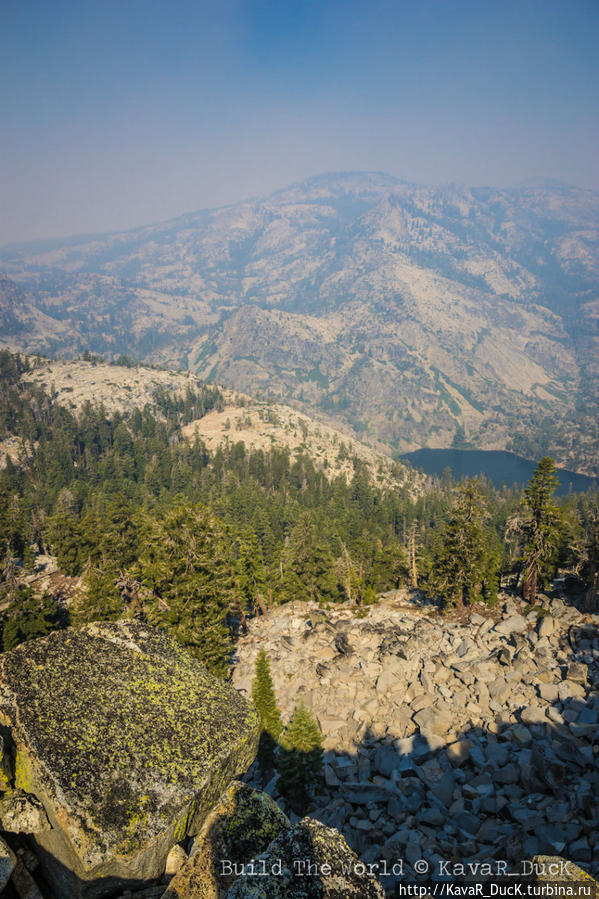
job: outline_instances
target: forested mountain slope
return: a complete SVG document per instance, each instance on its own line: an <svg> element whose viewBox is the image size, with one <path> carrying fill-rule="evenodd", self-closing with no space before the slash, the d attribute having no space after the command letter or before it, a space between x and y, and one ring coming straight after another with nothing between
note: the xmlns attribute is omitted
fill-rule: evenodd
<svg viewBox="0 0 599 899"><path fill-rule="evenodd" d="M123 353L191 370L203 377L250 392L272 395L306 409L318 407L372 437L404 450L468 441L480 448L508 448L532 458L550 450L561 465L591 474L598 473L597 390L599 343L597 280L599 265L599 197L592 192L540 181L509 190L458 187L424 188L375 173L323 175L265 197L121 233L7 250L0 259L7 278L0 283L0 311L3 340L10 346L32 351L76 353L86 349L116 356Z"/></svg>

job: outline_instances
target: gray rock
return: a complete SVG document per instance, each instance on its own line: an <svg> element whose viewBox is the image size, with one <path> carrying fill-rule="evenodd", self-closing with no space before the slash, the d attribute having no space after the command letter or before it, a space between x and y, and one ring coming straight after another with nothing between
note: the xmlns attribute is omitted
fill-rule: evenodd
<svg viewBox="0 0 599 899"><path fill-rule="evenodd" d="M537 630L539 637L548 637L552 635L555 629L555 622L552 616L548 615L543 615L538 619Z"/></svg>
<svg viewBox="0 0 599 899"><path fill-rule="evenodd" d="M443 825L446 819L446 815L436 806L432 806L422 810L418 817L419 819L419 823L422 823L437 827Z"/></svg>
<svg viewBox="0 0 599 899"><path fill-rule="evenodd" d="M474 815L466 811L461 811L453 819L453 823L462 831L467 834L474 837L477 834L480 827L480 820Z"/></svg>
<svg viewBox="0 0 599 899"><path fill-rule="evenodd" d="M488 688L489 694L492 700L501 705L504 704L509 694L510 690L508 683L503 677L497 677L488 684Z"/></svg>
<svg viewBox="0 0 599 899"><path fill-rule="evenodd" d="M374 784L350 783L343 784L343 796L345 800L355 805L364 806L371 802L387 802L394 796L398 795L395 789Z"/></svg>
<svg viewBox="0 0 599 899"><path fill-rule="evenodd" d="M449 708L438 703L416 713L413 717L414 722L417 724L421 731L439 735L444 735L450 732L455 723L455 716Z"/></svg>
<svg viewBox="0 0 599 899"><path fill-rule="evenodd" d="M576 682L568 680L565 680L558 684L558 695L561 702L565 702L569 699L574 698L584 699L586 694L584 687L580 684Z"/></svg>
<svg viewBox="0 0 599 899"><path fill-rule="evenodd" d="M520 725L514 725L511 730L512 738L519 744L517 745L524 746L531 742L532 737L530 732L527 727Z"/></svg>
<svg viewBox="0 0 599 899"><path fill-rule="evenodd" d="M400 689L401 683L395 672L389 668L384 668L377 680L376 689L378 693L395 693Z"/></svg>
<svg viewBox="0 0 599 899"><path fill-rule="evenodd" d="M2 837L0 837L0 892L2 891L8 882L15 867L17 860L15 854Z"/></svg>
<svg viewBox="0 0 599 899"><path fill-rule="evenodd" d="M552 703L557 701L559 693L557 684L549 683L539 683L538 688L539 696L546 701Z"/></svg>
<svg viewBox="0 0 599 899"><path fill-rule="evenodd" d="M588 665L576 662L573 662L568 665L566 676L566 680L577 683L582 685L586 685L588 678Z"/></svg>
<svg viewBox="0 0 599 899"><path fill-rule="evenodd" d="M498 769L494 773L494 780L499 784L505 785L506 784L513 784L518 782L520 775L519 767L512 763L508 763L508 764Z"/></svg>
<svg viewBox="0 0 599 899"><path fill-rule="evenodd" d="M577 723L582 724L597 724L599 720L599 713L597 708L585 708L580 711L577 719Z"/></svg>
<svg viewBox="0 0 599 899"><path fill-rule="evenodd" d="M506 744L494 743L489 742L485 748L485 755L488 761L492 763L495 766L500 767L506 764L508 760L509 752L508 748Z"/></svg>
<svg viewBox="0 0 599 899"><path fill-rule="evenodd" d="M471 747L472 745L468 739L461 739L445 747L447 756L453 767L458 767L464 764L469 760Z"/></svg>
<svg viewBox="0 0 599 899"><path fill-rule="evenodd" d="M532 705L522 709L520 716L522 721L526 725L544 724L547 723L547 719L545 709L541 707Z"/></svg>
<svg viewBox="0 0 599 899"><path fill-rule="evenodd" d="M434 702L434 698L431 694L425 693L421 693L414 698L411 702L410 705L412 713L420 711L431 706Z"/></svg>
<svg viewBox="0 0 599 899"><path fill-rule="evenodd" d="M586 836L568 844L568 854L571 859L576 862L589 863L592 859L592 851Z"/></svg>
<svg viewBox="0 0 599 899"><path fill-rule="evenodd" d="M528 627L528 624L525 618L519 615L513 615L498 622L493 629L496 633L503 635L510 635L514 633L521 633L527 631Z"/></svg>
<svg viewBox="0 0 599 899"><path fill-rule="evenodd" d="M470 759L477 767L482 768L486 765L487 761L485 756L479 744L473 743L470 748Z"/></svg>
<svg viewBox="0 0 599 899"><path fill-rule="evenodd" d="M455 780L451 773L446 773L435 783L431 787L431 792L444 806L448 807L450 806L455 788Z"/></svg>
<svg viewBox="0 0 599 899"><path fill-rule="evenodd" d="M28 794L21 790L16 790L5 795L0 804L0 819L2 830L14 833L34 834L52 829L42 803L35 796Z"/></svg>
<svg viewBox="0 0 599 899"><path fill-rule="evenodd" d="M581 723L573 722L569 724L570 730L574 737L579 738L594 739L596 735L599 736L599 728L597 723Z"/></svg>
<svg viewBox="0 0 599 899"><path fill-rule="evenodd" d="M323 768L324 777L326 785L335 787L340 785L341 783L340 779L337 776L331 765L325 764Z"/></svg>
<svg viewBox="0 0 599 899"><path fill-rule="evenodd" d="M388 745L378 746L375 755L375 769L381 774L386 777L390 777L393 771L397 769L400 761L399 757L393 746Z"/></svg>
<svg viewBox="0 0 599 899"><path fill-rule="evenodd" d="M412 867L416 862L422 858L422 851L419 843L413 838L414 834L406 846L405 853L405 858Z"/></svg>

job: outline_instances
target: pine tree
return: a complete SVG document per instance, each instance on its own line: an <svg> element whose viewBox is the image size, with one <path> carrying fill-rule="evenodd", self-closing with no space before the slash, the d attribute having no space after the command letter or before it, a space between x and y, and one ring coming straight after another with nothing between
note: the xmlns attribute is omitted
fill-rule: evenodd
<svg viewBox="0 0 599 899"><path fill-rule="evenodd" d="M551 560L557 548L559 536L559 511L553 500L555 490L559 482L553 460L549 457L542 457L524 492L529 514L524 524L523 583L522 588L523 598L531 604L535 604L539 577L543 575L543 565Z"/></svg>
<svg viewBox="0 0 599 899"><path fill-rule="evenodd" d="M53 597L46 593L39 597L35 597L29 587L21 584L15 590L10 607L3 615L2 628L2 647L4 651L8 651L23 642L43 636L68 624L68 615L61 611Z"/></svg>
<svg viewBox="0 0 599 899"><path fill-rule="evenodd" d="M237 542L237 558L235 564L235 577L236 585L242 610L252 611L255 607L257 594L263 595L266 591L266 573L260 545L256 536L253 532L249 532L239 538Z"/></svg>
<svg viewBox="0 0 599 899"><path fill-rule="evenodd" d="M477 484L471 481L460 486L448 519L433 550L432 571L429 579L430 587L444 603L462 606L465 600L472 602L482 599L491 599L496 596L497 582L498 558L492 547L490 535L485 531L484 522L488 514L484 499Z"/></svg>
<svg viewBox="0 0 599 899"><path fill-rule="evenodd" d="M157 520L148 514L142 528L140 543L141 551L138 565L128 572L142 584L146 598L142 609L150 624L167 627L178 641L201 660L213 673L225 676L232 643L227 615L234 602L233 577L230 555L230 542L226 530L215 514L202 505L179 504L173 507Z"/></svg>
<svg viewBox="0 0 599 899"><path fill-rule="evenodd" d="M256 660L254 677L251 696L254 704L259 714L262 731L258 753L258 760L261 770L265 772L273 768L274 760L274 753L283 728L280 712L277 706L268 658L264 649L261 649Z"/></svg>
<svg viewBox="0 0 599 899"><path fill-rule="evenodd" d="M307 601L339 601L342 597L342 593L335 574L335 565L334 558L328 546L319 539L314 519L309 511L301 513L290 534L284 555L285 578L282 593L283 601L301 599Z"/></svg>
<svg viewBox="0 0 599 899"><path fill-rule="evenodd" d="M277 770L279 774L279 790L282 796L286 798L291 808L298 814L304 814L309 806L311 789L322 767L322 736L316 721L302 701L299 702L283 734L277 760Z"/></svg>

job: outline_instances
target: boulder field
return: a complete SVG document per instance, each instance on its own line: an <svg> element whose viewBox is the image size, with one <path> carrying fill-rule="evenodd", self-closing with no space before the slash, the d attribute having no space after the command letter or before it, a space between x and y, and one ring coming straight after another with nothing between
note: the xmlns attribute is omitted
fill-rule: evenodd
<svg viewBox="0 0 599 899"><path fill-rule="evenodd" d="M249 696L258 649L264 648L270 661L276 696L285 721L301 698L321 723L325 750L324 778L314 797L313 817L340 830L364 862L378 864L380 874L401 858L408 867L419 859L429 860L431 873L438 873L441 861L506 860L512 866L539 853L564 856L597 876L599 859L599 614L585 614L560 599L541 596L534 609L504 594L495 610L483 607L442 615L433 607L420 604L419 595L397 592L362 610L346 606L321 609L296 603L279 608L250 622L248 634L237 643L233 684ZM256 764L246 779L280 801L276 776L264 784ZM392 888L394 877L384 875L383 884Z"/></svg>
<svg viewBox="0 0 599 899"><path fill-rule="evenodd" d="M326 609L295 602L249 621L249 632L237 642L231 685L214 678L170 637L136 620L97 624L57 632L0 655L0 890L12 899L205 899L382 897L402 881L455 878L459 883L482 863L502 862L541 883L556 866L577 882L596 874L599 867L599 615L582 613L574 604L542 596L533 609L506 595L494 610L481 607L442 615L414 594L396 592L363 609L341 605ZM254 762L259 734L257 714L249 699L258 649L266 648L284 720L301 698L317 717L324 735L325 762L308 817L298 820L279 795L276 774L263 778ZM318 873L307 876L295 861Z"/></svg>

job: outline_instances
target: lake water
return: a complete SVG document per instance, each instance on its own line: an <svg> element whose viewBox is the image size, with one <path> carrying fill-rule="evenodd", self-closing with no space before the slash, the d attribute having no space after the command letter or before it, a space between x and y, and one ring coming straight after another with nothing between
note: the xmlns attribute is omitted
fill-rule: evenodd
<svg viewBox="0 0 599 899"><path fill-rule="evenodd" d="M473 477L482 474L489 478L495 486L519 484L525 484L531 477L536 467L537 463L506 451L491 451L424 448L410 453L404 454L401 458L430 475L442 475L446 468L450 469L453 477L458 480L464 477ZM556 492L561 495L571 492L583 492L590 489L599 489L599 479L585 476L563 469L558 469L559 486Z"/></svg>

